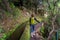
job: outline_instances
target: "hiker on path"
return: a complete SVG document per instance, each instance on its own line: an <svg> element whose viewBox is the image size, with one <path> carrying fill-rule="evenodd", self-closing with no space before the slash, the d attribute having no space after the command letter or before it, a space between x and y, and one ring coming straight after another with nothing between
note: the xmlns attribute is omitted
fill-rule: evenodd
<svg viewBox="0 0 60 40"><path fill-rule="evenodd" d="M29 20L30 24L30 32L32 37L33 37L33 33L35 35L33 32L34 32L35 25L35 21L39 23L41 23L35 18L34 14L31 14L31 16Z"/></svg>

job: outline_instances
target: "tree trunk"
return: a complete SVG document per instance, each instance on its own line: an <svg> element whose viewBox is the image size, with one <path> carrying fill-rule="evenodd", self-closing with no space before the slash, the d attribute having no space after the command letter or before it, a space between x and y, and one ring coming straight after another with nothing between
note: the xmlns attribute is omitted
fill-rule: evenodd
<svg viewBox="0 0 60 40"><path fill-rule="evenodd" d="M37 6L35 6L35 14L37 14Z"/></svg>
<svg viewBox="0 0 60 40"><path fill-rule="evenodd" d="M37 14L37 12L38 0L35 0L35 14Z"/></svg>

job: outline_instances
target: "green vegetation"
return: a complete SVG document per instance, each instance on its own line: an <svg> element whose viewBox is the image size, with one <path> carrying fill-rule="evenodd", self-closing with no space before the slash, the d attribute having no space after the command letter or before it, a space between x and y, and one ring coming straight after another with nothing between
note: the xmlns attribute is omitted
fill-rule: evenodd
<svg viewBox="0 0 60 40"><path fill-rule="evenodd" d="M30 40L30 28L28 23L27 25L24 32L21 37L20 40Z"/></svg>
<svg viewBox="0 0 60 40"><path fill-rule="evenodd" d="M15 28L11 30L7 33L4 33L2 38L0 38L1 40L5 40L13 33L20 24L19 25L17 24L16 24Z"/></svg>
<svg viewBox="0 0 60 40"><path fill-rule="evenodd" d="M1 25L0 26L0 33L4 33L5 32Z"/></svg>
<svg viewBox="0 0 60 40"><path fill-rule="evenodd" d="M60 8L60 0L0 0L0 25L1 25L0 27L0 33L3 33L3 37L1 38L0 39L0 40L4 40L10 36L16 29L16 27L17 29L19 25L27 21L28 19L29 21L29 18L30 12L29 15L26 15L28 14L23 12L25 11L24 8L25 8L27 12L29 11L29 13L31 10L31 13L35 13L36 14L36 18L41 22L43 21L45 23L44 26L45 28L45 26L48 27L49 33L52 32L50 31L54 29L54 31L57 30L59 30L60 26L59 28L60 24L60 10L59 12ZM29 40L30 36L30 32L29 34L30 30L29 25L28 23L27 25L24 32L23 33L20 39L21 40ZM51 37L55 40L55 35L54 34L56 33L52 33L53 36ZM6 29L8 29L8 27L10 27L12 28L7 31L9 32L6 32ZM4 30L5 26L7 28ZM11 22L12 23L9 22L10 20ZM2 29L2 26L4 27ZM9 23L11 24L8 24Z"/></svg>

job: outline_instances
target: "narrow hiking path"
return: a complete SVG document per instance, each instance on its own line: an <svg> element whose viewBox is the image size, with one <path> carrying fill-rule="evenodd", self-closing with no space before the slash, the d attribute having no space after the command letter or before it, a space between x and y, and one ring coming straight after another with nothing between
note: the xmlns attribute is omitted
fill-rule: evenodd
<svg viewBox="0 0 60 40"><path fill-rule="evenodd" d="M5 40L19 40L21 36L25 29L27 21L25 22L20 25L19 26L8 38Z"/></svg>

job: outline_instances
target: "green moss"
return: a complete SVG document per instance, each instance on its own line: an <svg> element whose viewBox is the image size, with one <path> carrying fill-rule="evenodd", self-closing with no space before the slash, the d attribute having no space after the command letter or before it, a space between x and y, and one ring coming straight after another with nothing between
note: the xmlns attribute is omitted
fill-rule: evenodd
<svg viewBox="0 0 60 40"><path fill-rule="evenodd" d="M20 40L30 40L30 29L29 25L27 25L24 32L21 37Z"/></svg>

